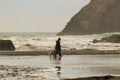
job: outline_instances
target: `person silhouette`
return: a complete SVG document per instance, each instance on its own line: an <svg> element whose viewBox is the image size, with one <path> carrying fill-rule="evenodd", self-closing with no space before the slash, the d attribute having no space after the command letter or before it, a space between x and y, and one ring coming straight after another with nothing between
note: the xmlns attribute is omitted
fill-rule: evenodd
<svg viewBox="0 0 120 80"><path fill-rule="evenodd" d="M55 49L55 53L54 56L56 60L57 55L58 53L59 57L62 57L61 52L61 43L60 45L61 38L57 38L59 39L56 41Z"/></svg>

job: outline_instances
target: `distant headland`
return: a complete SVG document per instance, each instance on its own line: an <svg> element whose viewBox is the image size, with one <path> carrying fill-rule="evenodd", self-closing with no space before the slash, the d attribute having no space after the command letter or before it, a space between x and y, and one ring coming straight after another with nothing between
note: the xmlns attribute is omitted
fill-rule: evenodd
<svg viewBox="0 0 120 80"><path fill-rule="evenodd" d="M71 18L71 19L67 24L63 30L63 31L60 32L56 35L81 35L96 34L110 32L119 32L120 30L120 0L91 0L91 2L79 11L76 15Z"/></svg>

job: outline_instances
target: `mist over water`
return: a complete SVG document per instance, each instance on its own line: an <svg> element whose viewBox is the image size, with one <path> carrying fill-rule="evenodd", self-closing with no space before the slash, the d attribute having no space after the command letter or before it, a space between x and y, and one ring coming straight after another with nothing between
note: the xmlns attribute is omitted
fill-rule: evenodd
<svg viewBox="0 0 120 80"><path fill-rule="evenodd" d="M32 50L36 51L37 49L37 51L41 50L45 51L43 50L49 50L54 49L55 43L58 37L61 37L62 41L61 39L62 50L74 50L87 49L91 49L106 50L119 50L120 48L120 44L118 43L97 43L95 44L91 42L94 39L100 39L104 37L109 36L113 34L120 34L120 33L109 33L101 34L85 35L77 35L75 36L71 35L67 36L69 35L63 36L56 36L56 33L0 33L0 39L4 39L4 40L8 39L12 40L16 48L16 51L34 51Z"/></svg>

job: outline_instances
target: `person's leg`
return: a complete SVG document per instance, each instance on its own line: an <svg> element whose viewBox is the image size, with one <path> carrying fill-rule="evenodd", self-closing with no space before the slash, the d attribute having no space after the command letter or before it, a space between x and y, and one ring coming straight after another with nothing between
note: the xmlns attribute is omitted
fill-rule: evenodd
<svg viewBox="0 0 120 80"><path fill-rule="evenodd" d="M55 61L57 58L57 54L59 54L59 50L57 49L56 48L54 59L55 57Z"/></svg>
<svg viewBox="0 0 120 80"><path fill-rule="evenodd" d="M61 50L60 48L59 51L59 56L62 57Z"/></svg>
<svg viewBox="0 0 120 80"><path fill-rule="evenodd" d="M55 50L54 55L54 59L56 59L57 50Z"/></svg>
<svg viewBox="0 0 120 80"><path fill-rule="evenodd" d="M61 61L61 57L58 57L59 61Z"/></svg>

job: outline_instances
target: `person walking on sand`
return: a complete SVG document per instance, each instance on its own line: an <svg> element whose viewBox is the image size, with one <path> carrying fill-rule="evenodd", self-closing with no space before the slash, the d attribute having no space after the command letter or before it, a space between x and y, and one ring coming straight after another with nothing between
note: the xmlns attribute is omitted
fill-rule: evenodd
<svg viewBox="0 0 120 80"><path fill-rule="evenodd" d="M62 57L61 52L61 46L60 42L61 38L58 38L57 42L56 40L55 51L55 58L56 60L57 54L61 57Z"/></svg>

